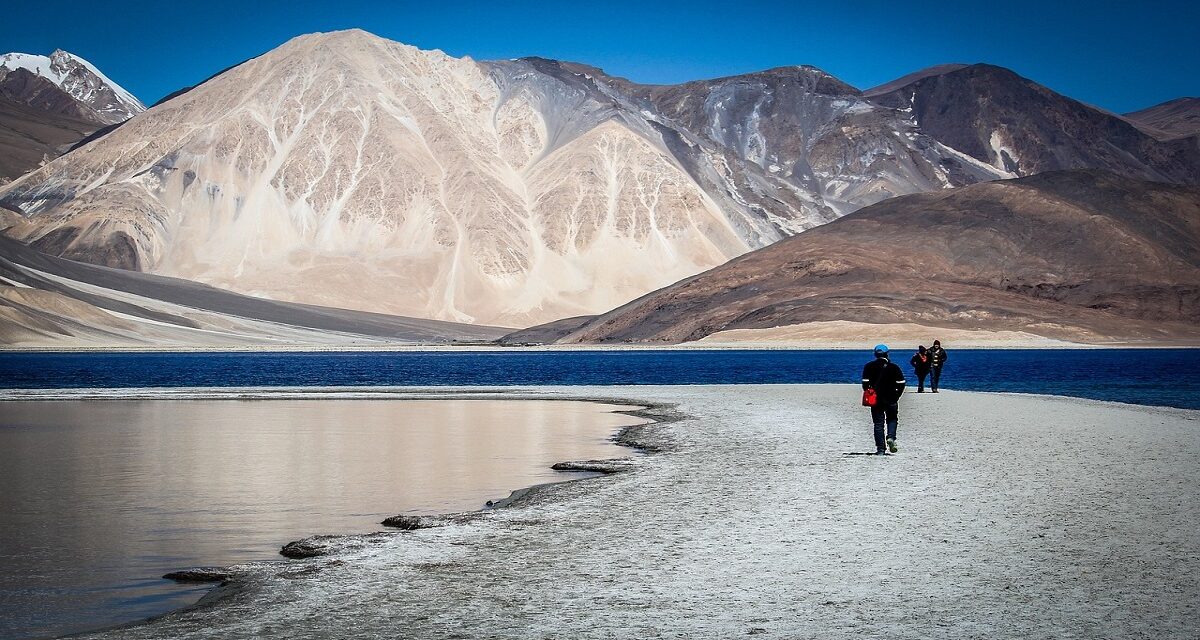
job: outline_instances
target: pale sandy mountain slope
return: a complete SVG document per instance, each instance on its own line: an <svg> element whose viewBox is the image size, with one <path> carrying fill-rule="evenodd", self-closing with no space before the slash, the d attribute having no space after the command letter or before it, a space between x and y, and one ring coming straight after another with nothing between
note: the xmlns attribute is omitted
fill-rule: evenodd
<svg viewBox="0 0 1200 640"><path fill-rule="evenodd" d="M414 344L438 344L489 341L509 331L501 328L417 319L274 301L245 296L188 281L79 263L43 254L10 239L0 237L0 348L228 347L315 348L371 347L382 348Z"/></svg>
<svg viewBox="0 0 1200 640"><path fill-rule="evenodd" d="M722 212L670 157L613 118L566 129L543 115L528 93L502 94L485 66L352 31L301 37L153 109L97 141L15 183L0 198L26 215L8 215L8 234L59 256L190 279L271 298L439 319L517 325L607 308L654 288L722 262L751 248Z"/></svg>

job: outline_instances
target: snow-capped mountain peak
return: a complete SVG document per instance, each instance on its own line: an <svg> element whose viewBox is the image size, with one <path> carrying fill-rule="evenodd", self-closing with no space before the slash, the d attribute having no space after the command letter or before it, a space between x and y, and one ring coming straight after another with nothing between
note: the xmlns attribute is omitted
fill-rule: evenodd
<svg viewBox="0 0 1200 640"><path fill-rule="evenodd" d="M47 56L15 52L0 56L0 81L15 69L24 69L51 82L94 113L96 121L106 124L121 122L145 110L145 106L132 94L109 78L94 65L80 57L60 49Z"/></svg>

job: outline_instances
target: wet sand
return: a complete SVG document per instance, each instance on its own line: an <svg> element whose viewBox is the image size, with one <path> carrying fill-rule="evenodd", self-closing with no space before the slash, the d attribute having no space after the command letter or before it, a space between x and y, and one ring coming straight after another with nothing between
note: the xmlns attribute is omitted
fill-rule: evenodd
<svg viewBox="0 0 1200 640"><path fill-rule="evenodd" d="M753 634L782 638L1195 637L1200 631L1200 437L1200 412L1036 396L949 392L904 397L898 456L844 456L871 449L870 428L854 386L770 386L550 388L496 392L517 397L579 397L651 404L665 423L628 430L626 438L664 451L633 460L629 473L543 487L513 505L467 522L373 539L346 538L341 552L314 559L245 566L203 606L113 634L132 638L371 637L731 637Z"/></svg>

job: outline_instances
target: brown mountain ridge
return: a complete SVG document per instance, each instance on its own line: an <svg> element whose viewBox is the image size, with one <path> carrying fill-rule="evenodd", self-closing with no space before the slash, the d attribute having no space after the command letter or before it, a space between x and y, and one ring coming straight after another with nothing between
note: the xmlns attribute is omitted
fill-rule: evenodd
<svg viewBox="0 0 1200 640"><path fill-rule="evenodd" d="M860 210L829 224L753 252L584 322L567 323L556 336L534 328L522 334L560 342L686 342L728 329L758 329L839 320L877 324L900 323L966 329L1023 331L1053 338L1091 342L1193 340L1200 337L1200 188L1142 181L1099 171L1062 171L939 192L898 197Z"/></svg>

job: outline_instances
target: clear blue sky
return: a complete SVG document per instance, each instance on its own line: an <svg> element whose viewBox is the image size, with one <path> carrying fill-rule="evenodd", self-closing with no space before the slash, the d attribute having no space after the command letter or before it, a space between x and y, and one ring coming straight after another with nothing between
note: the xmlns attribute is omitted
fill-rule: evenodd
<svg viewBox="0 0 1200 640"><path fill-rule="evenodd" d="M1043 0L921 2L836 1L604 2L451 1L397 2L240 0L76 2L20 0L5 7L0 50L45 54L59 47L87 58L148 104L179 87L193 84L226 67L270 49L299 34L355 27L410 44L486 60L534 55L588 63L640 82L665 83L735 74L783 65L812 64L859 88L867 88L923 67L944 62L986 62L1003 66L1070 96L1120 113L1182 96L1200 96L1200 3L1183 1L1130 3Z"/></svg>

